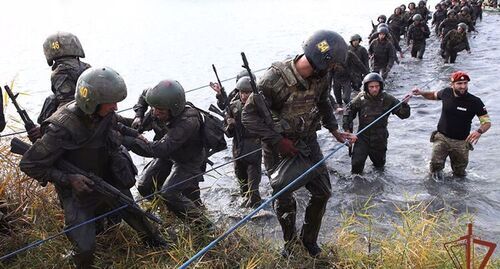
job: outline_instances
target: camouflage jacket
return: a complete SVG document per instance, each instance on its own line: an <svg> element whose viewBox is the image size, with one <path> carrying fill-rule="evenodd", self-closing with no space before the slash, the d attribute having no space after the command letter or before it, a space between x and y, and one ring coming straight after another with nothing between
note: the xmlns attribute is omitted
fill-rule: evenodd
<svg viewBox="0 0 500 269"><path fill-rule="evenodd" d="M54 65L52 67L53 71L51 75L51 89L54 94L60 105L67 103L74 100L75 90L77 81L79 76L87 69L91 67L90 65L81 61L77 58L73 57L64 57L66 58L61 58L55 61Z"/></svg>
<svg viewBox="0 0 500 269"><path fill-rule="evenodd" d="M254 100L254 94L250 95L249 99L244 107L242 114L242 123L249 131L258 135L264 143L275 145L284 137L297 138L313 135L319 127L319 119L325 128L331 131L336 130L338 127L329 98L329 81L328 74L318 78L312 77L305 79L301 77L295 67L295 62L304 55L298 55L292 60L273 63L272 65L261 78L258 83L258 87L264 97L276 123L274 127L265 125L261 113Z"/></svg>
<svg viewBox="0 0 500 269"><path fill-rule="evenodd" d="M343 118L343 129L346 130L353 131L353 121L357 116L359 120L359 130L365 127L391 108L398 104L399 102L396 98L387 92L383 91L378 95L374 97L362 91L355 97L345 111ZM389 114L373 125L362 134L369 135L372 133L385 132L387 128ZM393 110L392 113L403 119L410 117L410 106L406 103L402 103L400 107Z"/></svg>

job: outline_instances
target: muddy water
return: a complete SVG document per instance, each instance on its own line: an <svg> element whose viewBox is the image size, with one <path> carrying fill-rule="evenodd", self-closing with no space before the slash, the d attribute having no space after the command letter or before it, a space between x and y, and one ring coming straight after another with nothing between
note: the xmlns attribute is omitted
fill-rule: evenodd
<svg viewBox="0 0 500 269"><path fill-rule="evenodd" d="M346 1L287 1L283 0L233 1L148 1L139 5L137 1L13 1L1 4L4 13L0 18L2 45L0 52L0 83L9 83L15 79L15 89L26 94L20 100L35 119L43 100L50 90L50 69L45 63L42 51L42 43L46 36L58 30L69 31L78 35L88 55L84 60L95 66L104 65L113 67L123 75L128 85L129 95L120 108L130 107L143 89L165 78L178 79L187 91L214 80L210 65L215 63L222 78L233 77L240 69L241 61L239 53L245 51L252 67L258 69L268 66L273 62L298 53L303 39L314 30L323 28L336 30L346 38L358 32L365 38L371 29L370 20L381 14L388 14L402 2L397 0L367 1L358 0ZM492 118L494 127L483 137L470 156L469 173L465 181L437 183L429 180L427 175L431 149L428 136L436 127L441 107L440 103L415 98L411 100L412 114L406 121L391 116L389 126L390 134L386 168L384 172L374 171L368 160L364 176L375 183L358 185L350 180L350 161L344 148L327 161L331 175L333 194L328 204L321 232L322 241L331 236L341 213L355 209L370 196L376 205L372 213L388 221L395 216L394 205L407 201L429 201L435 211L443 207L456 209L457 213L474 212L477 226L485 239L500 240L500 167L496 166L500 141L495 121L500 108L494 104L500 99L498 76L500 38L498 34L499 14L487 13L478 27L479 34L471 34L472 55L460 54L456 65L444 65L438 55L439 42L433 35L429 41L423 61L412 60L407 53L401 64L394 67L389 79L387 91L400 98L413 87L428 84L435 90L446 86L449 73L458 69L467 70L471 76L470 91L482 98ZM202 196L214 220L234 222L250 211L239 208L240 202L231 164L207 175L202 186ZM280 230L274 216L267 214L249 224L266 236L280 237ZM187 94L188 99L201 107L208 107L215 99L212 90L205 88ZM323 129L318 135L324 153L332 149L336 143ZM10 105L7 109L8 127L5 132L13 131L21 128L14 122L19 118ZM297 196L300 219L307 202L308 192L298 191ZM216 155L212 160L217 164L229 161L230 150ZM260 188L264 198L270 197L270 186L265 175ZM143 165L146 159L135 157L136 164ZM224 84L230 90L235 84L230 81ZM389 225L383 221L377 224L381 229ZM447 166L447 178L452 179ZM123 115L133 116L130 110ZM479 126L476 119L472 128ZM435 1L428 1L432 7Z"/></svg>

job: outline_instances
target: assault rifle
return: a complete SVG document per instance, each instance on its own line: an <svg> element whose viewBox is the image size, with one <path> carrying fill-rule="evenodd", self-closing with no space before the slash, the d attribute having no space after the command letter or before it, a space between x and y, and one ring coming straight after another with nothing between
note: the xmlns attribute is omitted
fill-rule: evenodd
<svg viewBox="0 0 500 269"><path fill-rule="evenodd" d="M6 123L4 115L3 106L3 94L1 86L0 89L0 132L2 132L4 130Z"/></svg>
<svg viewBox="0 0 500 269"><path fill-rule="evenodd" d="M229 102L232 100L228 100L228 97L226 92L225 91L224 87L222 85L215 66L216 65L212 64L212 67L216 77L218 83L221 89L221 95L224 100L224 108L226 111L229 106Z"/></svg>
<svg viewBox="0 0 500 269"><path fill-rule="evenodd" d="M32 129L36 126L32 120L30 118L25 110L21 108L17 102L17 98L19 94L15 94L15 96L8 85L5 85L4 87L11 100L20 116L24 124L26 131L30 131Z"/></svg>
<svg viewBox="0 0 500 269"><path fill-rule="evenodd" d="M249 75L251 85L253 93L253 98L259 114L264 119L264 123L269 127L273 129L274 129L274 121L273 121L271 113L265 102L264 96L261 94L257 87L255 80L252 75ZM248 74L252 74L251 70L248 63L246 56L244 52L241 52L243 63L242 67L246 69L248 72Z"/></svg>
<svg viewBox="0 0 500 269"><path fill-rule="evenodd" d="M131 209L134 213L142 215L155 222L159 224L163 223L160 219L151 213L146 211L142 210L134 200L120 191L110 184L103 179L93 174L94 173L87 172L68 162L62 159L60 159L56 164L57 167L63 171L73 174L80 174L88 178L94 182L92 189L105 196L112 201L116 201L119 206L126 205ZM11 141L11 152L17 154L22 155L30 148L29 144L17 138L13 138Z"/></svg>
<svg viewBox="0 0 500 269"><path fill-rule="evenodd" d="M211 103L208 110L215 113L216 114L224 118L225 117L225 113L219 109L219 108L212 104Z"/></svg>

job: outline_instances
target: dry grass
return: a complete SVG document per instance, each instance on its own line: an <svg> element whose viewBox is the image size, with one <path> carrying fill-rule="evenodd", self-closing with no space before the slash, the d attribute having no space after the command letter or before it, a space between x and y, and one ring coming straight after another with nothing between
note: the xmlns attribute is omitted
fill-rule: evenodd
<svg viewBox="0 0 500 269"><path fill-rule="evenodd" d="M285 259L279 255L279 242L269 241L244 228L238 231L221 242L204 256L193 268L396 268L454 268L443 247L443 243L457 238L465 233L466 222L470 220L470 216L455 217L449 212L428 212L426 203L409 203L393 206L399 217L392 220L392 228L388 231L382 231L375 228L376 218L370 213L373 206L369 199L355 211L344 213L334 238L323 246L324 254L320 259L309 258L305 252L299 253L295 258ZM5 139L0 146L1 179L0 186L0 211L4 215L0 219L0 256L4 255L37 240L42 239L59 232L63 229L63 217L55 191L51 186L43 188L19 172L17 165L19 158L8 153ZM175 268L183 263L217 236L223 232L222 228L213 235L201 235L192 231L170 215L162 213L161 217L169 223L161 231L166 238L172 238L171 248L167 250L156 250L145 247L134 232L126 224L121 224L108 230L105 234L98 236L97 242L96 265L100 268ZM63 235L0 264L0 268L68 268L72 266L70 256L71 244ZM161 203L156 200L144 205L162 212L166 212ZM500 261L497 259L490 264L491 268L500 268Z"/></svg>

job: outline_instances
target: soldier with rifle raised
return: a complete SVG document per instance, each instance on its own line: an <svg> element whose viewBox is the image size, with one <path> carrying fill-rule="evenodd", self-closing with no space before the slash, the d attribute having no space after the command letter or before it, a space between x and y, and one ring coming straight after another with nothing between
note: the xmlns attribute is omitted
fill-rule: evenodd
<svg viewBox="0 0 500 269"><path fill-rule="evenodd" d="M119 202L123 197L117 199L116 195L108 196L99 191L104 185L97 178L103 179L132 200L130 189L135 183L135 169L129 160L123 158L121 143L123 130L117 130L119 126L116 116L117 103L125 99L127 92L125 82L117 72L108 67L89 68L80 76L76 85L76 102L70 102L59 109L43 123L44 133L25 153L20 163L21 170L43 184L50 182L55 185L64 213L66 226L71 227L93 218L103 208L120 206ZM96 227L94 221L66 233L74 247L74 261L77 268L92 268L96 241ZM128 203L128 207L118 212L129 225L136 230L148 246L167 246L165 242L144 215L137 215L138 207ZM86 172L79 173L68 168L61 159Z"/></svg>

